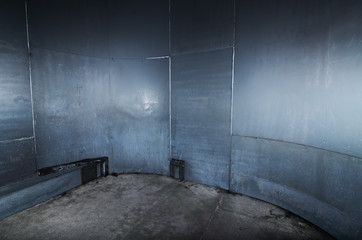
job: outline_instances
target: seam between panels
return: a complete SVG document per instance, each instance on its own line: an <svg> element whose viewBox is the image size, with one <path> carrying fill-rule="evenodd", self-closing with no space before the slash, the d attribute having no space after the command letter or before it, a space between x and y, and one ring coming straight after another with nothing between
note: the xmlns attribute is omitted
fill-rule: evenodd
<svg viewBox="0 0 362 240"><path fill-rule="evenodd" d="M169 160L171 160L172 156L172 66L171 47L171 0L168 1L169 7L168 5L169 14L168 19L169 23L168 39L168 45L169 55L168 59L169 67Z"/></svg>
<svg viewBox="0 0 362 240"><path fill-rule="evenodd" d="M28 6L28 0L25 0L25 16L26 32L27 44L28 64L29 80L30 94L31 102L32 120L33 136L34 150L35 160L34 158L35 170L39 169L38 168L37 151L37 145L35 128L36 124L35 121L34 104L33 93L32 74L32 60L30 42L29 25Z"/></svg>
<svg viewBox="0 0 362 240"><path fill-rule="evenodd" d="M170 56L169 61L169 157L171 160L172 156L172 74L171 76L172 70L171 68L172 64L172 59Z"/></svg>
<svg viewBox="0 0 362 240"><path fill-rule="evenodd" d="M236 18L236 1L234 0L233 3L233 27L232 46L232 53L231 80L231 93L230 102L231 100L230 107L230 152L228 178L228 189L230 192L231 186L231 175L232 155L232 150L233 122L233 118L234 98L234 90L235 70L235 46Z"/></svg>
<svg viewBox="0 0 362 240"><path fill-rule="evenodd" d="M169 54L172 56L179 56L195 54L200 53L212 52L215 51L224 50L229 49L234 47L231 45L229 45L227 46L215 48L205 49L201 50L189 51L181 52L173 54Z"/></svg>
<svg viewBox="0 0 362 240"><path fill-rule="evenodd" d="M277 142L281 143L297 145L303 147L311 148L320 150L333 153L335 154L339 154L344 156L362 160L362 157L345 153L327 149L325 148L318 147L301 143L277 139L269 138L264 137L252 136L238 134L234 134L231 136L236 137L261 140L273 142Z"/></svg>

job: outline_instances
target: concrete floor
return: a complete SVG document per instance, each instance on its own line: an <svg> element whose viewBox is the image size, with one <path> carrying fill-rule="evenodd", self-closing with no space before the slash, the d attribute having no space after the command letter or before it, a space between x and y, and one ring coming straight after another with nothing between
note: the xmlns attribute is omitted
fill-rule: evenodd
<svg viewBox="0 0 362 240"><path fill-rule="evenodd" d="M0 222L0 239L88 239L262 239L333 239L332 237L299 217L273 205L245 196L237 194L231 194L219 189L186 181L182 182L164 176L141 174L124 174L117 177L111 176L93 181L57 197L5 219Z"/></svg>

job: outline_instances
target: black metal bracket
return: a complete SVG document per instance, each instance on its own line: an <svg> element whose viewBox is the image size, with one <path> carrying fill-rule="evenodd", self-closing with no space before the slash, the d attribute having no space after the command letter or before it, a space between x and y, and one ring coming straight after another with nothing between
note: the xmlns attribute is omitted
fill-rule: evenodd
<svg viewBox="0 0 362 240"><path fill-rule="evenodd" d="M99 164L100 164L100 166L101 176L104 177L108 175L109 174L108 161L108 157L98 157L100 158L95 158L85 159L78 161L72 162L65 164L57 165L49 167L38 169L38 175L40 176L44 176L53 173L71 169L77 167L82 167L90 165Z"/></svg>
<svg viewBox="0 0 362 240"><path fill-rule="evenodd" d="M184 176L185 162L184 160L172 159L170 161L170 177L175 178L175 168L178 168L179 170L179 180L182 181L184 180Z"/></svg>

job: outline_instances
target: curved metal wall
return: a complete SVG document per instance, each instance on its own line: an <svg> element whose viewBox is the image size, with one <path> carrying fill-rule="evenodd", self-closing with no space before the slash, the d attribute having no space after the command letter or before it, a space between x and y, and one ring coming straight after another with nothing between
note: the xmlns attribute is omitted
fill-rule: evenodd
<svg viewBox="0 0 362 240"><path fill-rule="evenodd" d="M186 178L256 197L283 207L309 220L340 239L361 239L362 206L362 152L360 147L362 142L362 94L361 67L362 33L360 29L362 18L359 13L362 7L359 1L225 1L215 2L197 1L192 2L173 0L171 4L172 101L172 156L183 158L187 165L185 172ZM229 30L231 25L235 28L234 36ZM235 12L235 22L229 19ZM230 67L219 67L228 62ZM229 87L228 92L222 87Z"/></svg>
<svg viewBox="0 0 362 240"><path fill-rule="evenodd" d="M35 135L38 167L44 167L100 155L110 155L110 171L123 172L147 172L167 174L170 149L172 157L186 160L186 179L220 187L259 198L283 207L311 221L340 239L360 239L362 216L362 150L362 80L362 58L361 3L357 1L237 1L194 1L170 0L146 1L60 1L56 3L42 0L29 1L29 21L34 104ZM4 133L6 125L26 122L24 130L5 132L15 134L0 138L0 147L9 148L8 158L14 159L25 154L30 156L28 174L33 172L35 158L31 125L32 118L26 82L26 36L24 26L15 31L23 43L15 55L3 47L0 54L11 57L22 70L20 74L4 72L10 76L16 75L20 86L5 100L16 106L11 113L16 117L16 121L4 120L1 126ZM6 141L17 137L28 137L26 145ZM21 22L25 15L19 13L16 21ZM9 83L2 76L0 83L4 86ZM15 91L24 96L25 101L16 97ZM19 9L24 2L18 1Z"/></svg>
<svg viewBox="0 0 362 240"><path fill-rule="evenodd" d="M35 120L38 168L40 168L74 161L80 159L102 156L110 156L110 172L146 172L167 174L169 153L169 62L168 58L169 6L168 0L149 1L145 0L129 1L73 1L69 0L54 2L39 0L31 0L29 4L29 21Z"/></svg>
<svg viewBox="0 0 362 240"><path fill-rule="evenodd" d="M357 1L251 1L247 3L236 1L236 14L235 69L233 125L231 171L231 190L260 198L288 209L306 218L341 239L361 239L362 205L362 152L361 148L362 138L362 81L361 54L362 47L361 14L362 4Z"/></svg>
<svg viewBox="0 0 362 240"><path fill-rule="evenodd" d="M8 183L14 181L34 175L36 171L34 148L33 119L32 112L32 99L30 87L27 40L25 5L23 0L5 0L0 3L0 105L0 151L1 155L0 166L0 186Z"/></svg>

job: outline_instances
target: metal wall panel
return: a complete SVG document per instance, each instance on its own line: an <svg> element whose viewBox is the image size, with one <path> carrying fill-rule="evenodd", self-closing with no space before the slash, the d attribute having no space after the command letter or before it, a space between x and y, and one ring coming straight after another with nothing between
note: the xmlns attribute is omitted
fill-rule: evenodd
<svg viewBox="0 0 362 240"><path fill-rule="evenodd" d="M201 0L196 1L186 0L171 0L171 53L176 54L186 52L191 52L205 50L225 48L233 46L234 0L219 0L215 1Z"/></svg>
<svg viewBox="0 0 362 240"><path fill-rule="evenodd" d="M1 104L0 109L0 141L3 140L17 139L25 137L29 137L33 136L32 117L32 109L30 93L29 75L28 68L28 60L26 52L18 52L6 53L2 51L0 46L0 100Z"/></svg>
<svg viewBox="0 0 362 240"><path fill-rule="evenodd" d="M228 189L230 150L231 139L230 134L231 84L232 56L232 49L220 50L176 56L172 58L172 108L172 157L186 161L185 176L186 179Z"/></svg>
<svg viewBox="0 0 362 240"><path fill-rule="evenodd" d="M281 1L277 2L263 1L237 1L236 16L236 43L233 130L233 135L252 136L276 139L304 144L362 157L361 145L362 141L362 117L360 113L362 108L362 82L360 78L362 70L359 66L362 62L362 58L360 54L362 47L358 39L362 39L362 32L360 28L362 21L360 10L362 6L361 2L355 1L350 1L346 4L340 1Z"/></svg>
<svg viewBox="0 0 362 240"><path fill-rule="evenodd" d="M360 79L362 72L360 66L362 59L360 54L362 46L359 41L362 37L361 25L362 18L359 13L362 6L361 2L355 1L263 1L236 1L235 75L233 111L233 135L231 174L231 190L263 199L285 208L309 220L340 239L360 239L362 230L360 224L362 220L361 201L361 159L338 153L339 152L361 157L362 131L362 116L359 111L362 107L362 83Z"/></svg>
<svg viewBox="0 0 362 240"><path fill-rule="evenodd" d="M66 0L58 1L36 0L29 1L29 24L30 30L31 46L91 56L95 56L108 57L108 12L107 14L108 5L108 1L88 0Z"/></svg>
<svg viewBox="0 0 362 240"><path fill-rule="evenodd" d="M169 39L169 0L143 0L125 1L109 0L109 42L110 56L120 58L142 58L168 55L169 49L168 45Z"/></svg>
<svg viewBox="0 0 362 240"><path fill-rule="evenodd" d="M35 156L33 146L34 146L32 137L28 139L3 142L0 142L0 151L1 155L0 166L0 186L4 185L13 181L19 180L30 176L35 174L36 170L35 161Z"/></svg>
<svg viewBox="0 0 362 240"><path fill-rule="evenodd" d="M40 203L58 195L62 193L70 190L82 184L81 179L81 174L80 169L51 179L47 179L39 183L17 191L12 192L0 197L0 219L2 219ZM16 184L23 184L20 182Z"/></svg>
<svg viewBox="0 0 362 240"><path fill-rule="evenodd" d="M17 139L27 137L33 136L32 123L32 116L30 90L28 66L27 40L26 36L25 13L24 1L2 1L0 5L0 86L0 141L3 140Z"/></svg>
<svg viewBox="0 0 362 240"><path fill-rule="evenodd" d="M0 151L1 155L0 164L0 186L35 174L35 158L33 148L32 106L31 101L27 44L25 9L25 4L23 0L11 1L7 0L0 3L0 104Z"/></svg>
<svg viewBox="0 0 362 240"><path fill-rule="evenodd" d="M169 66L168 59L159 59L155 60L112 60L110 71L111 80L112 114L112 138L114 161L110 161L110 171L121 172L146 172L153 173L168 174L169 142Z"/></svg>
<svg viewBox="0 0 362 240"><path fill-rule="evenodd" d="M33 49L32 58L33 56L33 85L34 107L36 123L37 142L38 164L39 168L55 165L87 158L103 156L110 156L111 152L110 135L110 122L111 115L110 106L111 102L109 97L111 89L109 78L109 60L105 59L88 57L38 49Z"/></svg>
<svg viewBox="0 0 362 240"><path fill-rule="evenodd" d="M138 149L135 144L129 152L122 150L129 135L118 135L120 129L134 129L129 133L136 142L140 142L139 148L144 147L144 158L136 158L142 162L147 159L146 167L142 167L142 171L164 172L167 158L164 149L169 149L169 123L163 119L158 123L159 116L168 118L168 65L167 60L160 60L165 67L144 62L128 65L121 61L122 70L112 58L144 58L168 54L169 5L167 0L159 1L135 1L131 2L119 1L63 1L56 3L50 3L46 1L29 1L29 21L31 33L34 92L38 156L39 167L43 167L68 162L87 157L93 157L101 155L113 156L113 149L115 156L127 159L119 166L119 158L115 164L114 170L124 171L124 165L135 170L136 163L128 164L134 153ZM110 100L119 98L122 91L126 95L136 96L143 101L146 107L158 105L167 107L167 113L149 113L150 109L144 109L139 112L137 103L129 102L127 106ZM135 115L140 114L138 123L127 119L129 108L136 108ZM154 90L147 90L143 82L156 82L167 80L163 86L146 85ZM147 102L154 97L152 91L157 91L159 103ZM161 133L161 138L156 146L148 144ZM140 80L139 84L129 88L129 79ZM149 162L152 157L155 162L162 161L162 167ZM120 115L119 108L123 108L125 115ZM144 72L136 67L145 68ZM119 118L113 117L114 112Z"/></svg>
<svg viewBox="0 0 362 240"><path fill-rule="evenodd" d="M362 217L361 201L362 195L362 159L355 158L321 149L283 142L233 136L232 141L231 190L237 192L262 199L287 209L307 219L340 239L360 239L362 235L361 227Z"/></svg>

